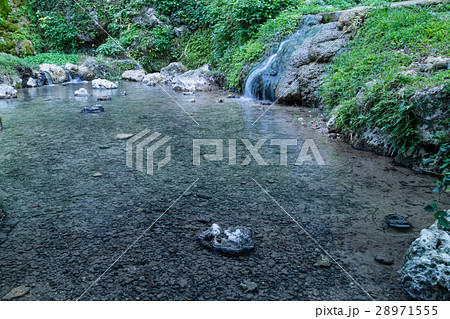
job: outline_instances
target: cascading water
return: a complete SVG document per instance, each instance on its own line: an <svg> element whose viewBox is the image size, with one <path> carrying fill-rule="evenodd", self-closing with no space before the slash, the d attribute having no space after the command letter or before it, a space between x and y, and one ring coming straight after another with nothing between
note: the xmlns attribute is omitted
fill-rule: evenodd
<svg viewBox="0 0 450 319"><path fill-rule="evenodd" d="M302 19L301 25L298 31L287 38L280 43L278 50L255 68L251 72L247 79L244 91L244 97L249 98L275 101L275 89L274 85L278 79L281 72L285 66L285 62L292 52L299 48L303 44L305 40L315 35L320 28L316 20L311 16L307 16Z"/></svg>

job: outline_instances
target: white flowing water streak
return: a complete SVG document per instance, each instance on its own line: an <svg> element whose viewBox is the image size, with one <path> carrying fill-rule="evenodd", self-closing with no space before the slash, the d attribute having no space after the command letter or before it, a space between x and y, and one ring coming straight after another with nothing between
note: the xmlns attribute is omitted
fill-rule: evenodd
<svg viewBox="0 0 450 319"><path fill-rule="evenodd" d="M288 38L282 41L276 53L272 55L262 64L251 73L246 82L246 84L244 92L244 97L249 98L254 98L256 97L256 93L254 89L252 91L254 80L263 73L270 67L272 63L279 54L279 53L283 52L285 46L288 42L292 41L295 37L288 37ZM298 30L296 34L299 32Z"/></svg>

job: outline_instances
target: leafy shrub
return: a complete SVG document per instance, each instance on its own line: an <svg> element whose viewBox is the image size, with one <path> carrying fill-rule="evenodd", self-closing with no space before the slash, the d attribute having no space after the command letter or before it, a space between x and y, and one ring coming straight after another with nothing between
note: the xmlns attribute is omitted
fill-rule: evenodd
<svg viewBox="0 0 450 319"><path fill-rule="evenodd" d="M47 15L39 18L39 25L42 29L45 37L50 44L52 48L58 51L65 52L75 52L78 45L77 36L79 32L75 26L68 24L65 18L57 13L50 13Z"/></svg>
<svg viewBox="0 0 450 319"><path fill-rule="evenodd" d="M98 47L95 52L100 55L112 57L118 56L119 54L123 53L123 49L122 48L116 41L111 38L108 38L107 41Z"/></svg>

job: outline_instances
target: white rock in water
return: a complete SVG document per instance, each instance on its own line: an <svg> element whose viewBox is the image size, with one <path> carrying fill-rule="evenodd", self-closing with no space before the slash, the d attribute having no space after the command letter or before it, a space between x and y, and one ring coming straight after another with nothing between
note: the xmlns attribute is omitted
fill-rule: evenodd
<svg viewBox="0 0 450 319"><path fill-rule="evenodd" d="M450 232L442 230L435 224L428 229L423 229L420 234L420 237L413 242L407 252L403 266L399 271L400 280L403 287L413 298L421 300L439 301L450 300Z"/></svg>
<svg viewBox="0 0 450 319"><path fill-rule="evenodd" d="M26 83L26 87L37 87L38 85L37 81L33 78L32 77L28 78L28 79Z"/></svg>
<svg viewBox="0 0 450 319"><path fill-rule="evenodd" d="M0 99L6 99L13 98L17 98L17 90L15 89L11 86L4 84L0 84Z"/></svg>
<svg viewBox="0 0 450 319"><path fill-rule="evenodd" d="M131 81L140 82L142 81L145 75L145 72L142 70L126 70L122 75L122 79Z"/></svg>
<svg viewBox="0 0 450 319"><path fill-rule="evenodd" d="M82 97L87 96L89 95L88 91L84 88L82 88L76 91L74 91L75 96L77 96Z"/></svg>
<svg viewBox="0 0 450 319"><path fill-rule="evenodd" d="M105 79L95 79L92 81L92 85L93 89L114 89L118 88L117 84L114 83Z"/></svg>

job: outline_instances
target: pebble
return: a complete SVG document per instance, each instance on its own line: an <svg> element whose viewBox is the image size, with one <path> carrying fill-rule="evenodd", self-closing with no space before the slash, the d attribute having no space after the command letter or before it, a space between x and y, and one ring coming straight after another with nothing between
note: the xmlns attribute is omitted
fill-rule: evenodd
<svg viewBox="0 0 450 319"><path fill-rule="evenodd" d="M316 267L326 267L326 268L331 266L331 262L329 258L324 255L321 255L318 259L314 265Z"/></svg>
<svg viewBox="0 0 450 319"><path fill-rule="evenodd" d="M13 289L1 299L5 300L9 300L21 297L28 293L30 289L31 288L23 285L20 286Z"/></svg>
<svg viewBox="0 0 450 319"><path fill-rule="evenodd" d="M374 257L374 259L375 261L381 264L388 265L392 265L394 262L393 258L384 254L379 254Z"/></svg>
<svg viewBox="0 0 450 319"><path fill-rule="evenodd" d="M99 177L103 176L103 174L99 172L94 173L92 176L95 177Z"/></svg>
<svg viewBox="0 0 450 319"><path fill-rule="evenodd" d="M247 281L240 284L240 286L247 292L253 292L257 290L258 286L256 283L249 281Z"/></svg>

